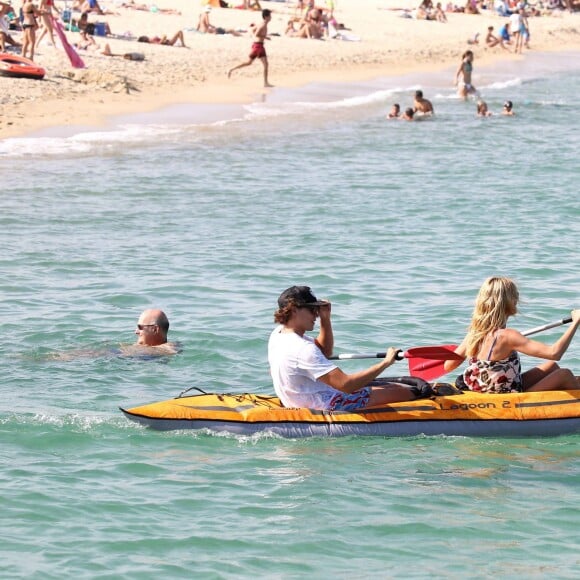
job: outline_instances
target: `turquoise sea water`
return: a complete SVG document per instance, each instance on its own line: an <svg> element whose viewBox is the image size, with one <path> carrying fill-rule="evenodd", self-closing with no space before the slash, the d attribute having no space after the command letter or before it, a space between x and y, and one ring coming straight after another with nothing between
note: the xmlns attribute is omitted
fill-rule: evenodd
<svg viewBox="0 0 580 580"><path fill-rule="evenodd" d="M209 391L272 393L265 352L277 295L290 284L310 284L317 295L332 300L337 352L363 352L453 342L462 338L478 286L490 274L510 275L519 282L523 300L515 325L523 330L564 317L579 301L578 95L580 71L569 68L578 55L535 55L522 62L475 70L474 80L492 110L498 114L505 99L513 100L517 117L475 118L475 102L458 102L450 84L453 72L275 92L248 107L176 107L159 113L115 120L106 130L66 129L0 142L0 231L3 326L0 411L1 577L8 578L236 578L365 577L445 578L530 577L575 578L580 565L580 437L513 439L440 438L307 440L229 437L187 432L157 433L128 422L117 408L169 398L194 385ZM152 305L165 309L172 323L170 337L183 343L184 353L166 360L139 360L106 355L118 343L131 343L139 311ZM414 123L383 120L393 101L409 105L418 86L434 103L437 118ZM576 338L562 362L580 374L580 341ZM366 361L342 362L345 371L362 368ZM562 332L558 328L540 336L551 342Z"/></svg>

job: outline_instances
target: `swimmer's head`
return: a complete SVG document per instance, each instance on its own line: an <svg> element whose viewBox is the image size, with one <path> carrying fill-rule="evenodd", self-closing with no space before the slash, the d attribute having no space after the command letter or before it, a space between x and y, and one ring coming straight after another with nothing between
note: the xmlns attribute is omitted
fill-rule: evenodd
<svg viewBox="0 0 580 580"><path fill-rule="evenodd" d="M503 107L509 111L511 111L513 107L513 105L512 101L508 100L504 103Z"/></svg>
<svg viewBox="0 0 580 580"><path fill-rule="evenodd" d="M420 90L416 90L415 95L416 98L423 98L423 92Z"/></svg>
<svg viewBox="0 0 580 580"><path fill-rule="evenodd" d="M405 111L406 116L412 118L414 115L414 109L412 108L407 108Z"/></svg>

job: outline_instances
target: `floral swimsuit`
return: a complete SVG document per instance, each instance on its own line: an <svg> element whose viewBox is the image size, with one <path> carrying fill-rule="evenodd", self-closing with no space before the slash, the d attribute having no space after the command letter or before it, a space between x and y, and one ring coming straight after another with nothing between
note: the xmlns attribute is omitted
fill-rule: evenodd
<svg viewBox="0 0 580 580"><path fill-rule="evenodd" d="M504 359L496 361L489 360L492 354L499 332L498 330L493 341L487 358L488 360L480 360L475 357L470 358L469 365L463 373L463 377L464 381L470 390L478 392L499 393L521 392L523 390L520 359L517 351L512 351L508 357Z"/></svg>

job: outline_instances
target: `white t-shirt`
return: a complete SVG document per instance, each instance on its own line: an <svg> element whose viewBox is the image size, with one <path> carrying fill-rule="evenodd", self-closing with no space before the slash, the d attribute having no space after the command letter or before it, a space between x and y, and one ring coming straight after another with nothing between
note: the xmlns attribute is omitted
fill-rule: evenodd
<svg viewBox="0 0 580 580"><path fill-rule="evenodd" d="M268 346L268 356L271 374L276 394L280 399L285 407L294 408L328 409L330 400L341 392L316 379L336 368L336 365L327 359L311 337L307 336L302 337L293 332L283 332L284 327L280 325L271 333Z"/></svg>
<svg viewBox="0 0 580 580"><path fill-rule="evenodd" d="M511 14L509 18L511 26L511 30L512 34L514 34L520 32L520 30L522 23L522 18L520 14L516 12L516 13Z"/></svg>

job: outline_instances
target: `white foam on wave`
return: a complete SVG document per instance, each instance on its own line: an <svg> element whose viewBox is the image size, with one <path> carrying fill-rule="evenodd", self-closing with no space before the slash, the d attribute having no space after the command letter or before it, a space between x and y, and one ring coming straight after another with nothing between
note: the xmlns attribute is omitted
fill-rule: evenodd
<svg viewBox="0 0 580 580"><path fill-rule="evenodd" d="M408 88L394 88L392 89L374 91L368 94L322 101L308 101L300 100L275 103L254 103L240 107L240 114L206 122L168 122L164 123L152 122L122 123L105 130L101 129L72 128L51 130L56 135L12 138L0 141L0 159L24 159L34 156L37 160L40 154L45 158L56 157L84 157L95 154L104 155L118 155L129 150L134 146L176 141L176 136L187 134L190 139L197 133L210 128L218 128L252 122L263 119L330 112L339 109L353 109L385 103L396 94L415 90ZM73 130L78 131L73 134L61 134ZM152 114L151 119L156 119Z"/></svg>
<svg viewBox="0 0 580 580"><path fill-rule="evenodd" d="M128 421L120 415L112 415L108 413L83 413L79 412L71 413L70 412L62 413L62 409L46 409L37 413L14 412L10 412L0 418L0 425L43 426L53 427L59 429L73 429L82 432L89 432L93 431L97 428L105 427L107 430L111 427L122 429L144 429L144 427L133 422Z"/></svg>
<svg viewBox="0 0 580 580"><path fill-rule="evenodd" d="M338 109L348 109L386 103L390 99L396 94L415 90L415 88L394 88L375 91L368 94L341 98L340 99L321 101L301 101L285 102L273 104L267 103L255 103L244 106L246 110L255 117L272 117L277 116L302 114L308 111L330 111Z"/></svg>
<svg viewBox="0 0 580 580"><path fill-rule="evenodd" d="M491 91L496 91L500 92L505 89L521 86L523 82L521 78L516 77L505 80L497 81L487 84L477 84L477 93L469 96L472 99L477 99L478 94L487 93ZM461 98L458 94L456 89L446 93L437 92L432 99L437 100L445 101L454 100L460 100Z"/></svg>
<svg viewBox="0 0 580 580"><path fill-rule="evenodd" d="M33 157L38 160L39 155L46 157L54 157L65 156L69 157L84 156L96 152L101 154L118 153L131 145L162 138L167 139L180 132L180 128L164 125L120 125L111 130L96 130L82 131L73 135L62 136L13 138L0 141L0 158L22 158Z"/></svg>
<svg viewBox="0 0 580 580"><path fill-rule="evenodd" d="M513 78L503 81L498 81L485 85L478 87L483 90L501 90L518 86L522 85L522 78Z"/></svg>

